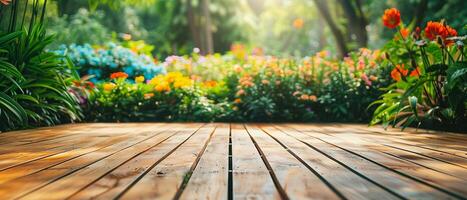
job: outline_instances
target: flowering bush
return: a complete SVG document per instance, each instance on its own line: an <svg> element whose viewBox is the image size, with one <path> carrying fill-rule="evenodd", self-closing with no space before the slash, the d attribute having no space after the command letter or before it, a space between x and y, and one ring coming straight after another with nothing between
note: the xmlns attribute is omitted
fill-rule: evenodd
<svg viewBox="0 0 467 200"><path fill-rule="evenodd" d="M374 102L378 107L370 124L382 123L386 126L389 125L406 127L407 126L427 126L432 128L441 127L445 129L462 130L467 130L467 64L465 60L465 45L466 37L457 37L457 31L449 26L444 22L428 22L423 32L418 26L414 31L404 27L400 19L400 13L396 8L385 12L383 19L385 26L398 31L395 38L386 45L384 49L388 54L388 60L392 66L391 76L396 82L385 89L386 93L378 100Z"/></svg>
<svg viewBox="0 0 467 200"><path fill-rule="evenodd" d="M253 55L236 57L231 53L222 56L218 55L202 57L196 54L192 57L179 57L173 56L167 59L165 63L169 70L176 70L164 75L160 74L150 79L140 76L128 80L128 74L121 72L110 74L110 81L97 84L96 89L92 90L89 101L86 105L90 121L141 121L164 120L213 121L368 121L371 111L365 112L369 104L382 94L378 88L388 86L392 81L389 75L385 76L380 75L390 73L382 66L385 62L380 52L364 49L353 53L342 62L329 56L327 52L321 52L314 56L301 59L283 59L267 56L257 56ZM221 72L217 77L208 75L212 67Z"/></svg>
<svg viewBox="0 0 467 200"><path fill-rule="evenodd" d="M348 56L344 62L330 58L327 52L321 52L314 56L300 60L280 59L269 57L258 57L250 56L241 67L234 68L227 80L230 89L235 92L232 98L244 120L251 121L352 121L364 121L369 119L369 112L364 112L367 106L382 93L377 88L388 85L388 78L380 76L384 68L377 63L384 62L379 51L371 51L367 49L363 49Z"/></svg>
<svg viewBox="0 0 467 200"><path fill-rule="evenodd" d="M135 80L128 80L126 74L122 72L111 74L112 79L110 81L97 84L96 88L92 90L88 101L83 106L88 113L87 117L89 121L117 121L121 122L128 121L201 121L222 120L227 119L231 112L231 105L227 103L218 103L206 97L206 93L202 85L195 85L193 81L180 73L172 72L165 75L159 75L147 81L143 76L136 77Z"/></svg>
<svg viewBox="0 0 467 200"><path fill-rule="evenodd" d="M108 45L100 47L93 47L89 44L81 45L77 45L63 46L58 52L68 55L76 66L78 67L81 75L94 75L93 81L105 79L112 73L123 71L131 78L142 75L147 79L159 74L165 73L164 67L160 65L157 65L152 57L148 55L110 42Z"/></svg>

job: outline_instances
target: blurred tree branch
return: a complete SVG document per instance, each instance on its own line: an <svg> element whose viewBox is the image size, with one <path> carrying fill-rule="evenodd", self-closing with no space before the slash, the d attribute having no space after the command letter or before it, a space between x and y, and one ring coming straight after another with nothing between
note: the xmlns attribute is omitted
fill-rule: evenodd
<svg viewBox="0 0 467 200"><path fill-rule="evenodd" d="M320 12L330 29L334 36L336 44L337 49L340 57L343 57L347 55L348 51L348 50L343 32L339 29L336 23L332 17L326 0L314 0L319 12Z"/></svg>

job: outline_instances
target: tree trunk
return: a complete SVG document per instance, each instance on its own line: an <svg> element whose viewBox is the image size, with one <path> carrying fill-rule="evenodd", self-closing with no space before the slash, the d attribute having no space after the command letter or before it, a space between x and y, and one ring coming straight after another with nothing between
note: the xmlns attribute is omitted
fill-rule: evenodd
<svg viewBox="0 0 467 200"><path fill-rule="evenodd" d="M320 49L320 50L325 48L327 44L326 36L324 32L324 29L320 28L316 31L318 31L318 36L319 40L318 49ZM318 23L318 27L324 27L325 24L324 23L322 19L323 18L319 18L318 20L317 18Z"/></svg>
<svg viewBox="0 0 467 200"><path fill-rule="evenodd" d="M194 46L201 49L202 45L200 39L200 35L199 24L196 17L194 11L193 13L192 0L188 0L187 5L187 17L188 23L193 41L194 42Z"/></svg>
<svg viewBox="0 0 467 200"><path fill-rule="evenodd" d="M347 17L349 32L355 39L358 45L358 47L366 47L367 45L368 39L368 35L366 30L367 22L366 24L366 19L361 9L361 5L358 0L356 2L356 8L351 4L353 3L349 1L351 0L339 0L341 5L344 10L345 16Z"/></svg>
<svg viewBox="0 0 467 200"><path fill-rule="evenodd" d="M343 57L347 55L348 51L343 33L342 32L334 21L329 10L329 8L326 0L315 0L315 3L319 11L328 25L330 29L334 36L336 42L336 46L340 57Z"/></svg>
<svg viewBox="0 0 467 200"><path fill-rule="evenodd" d="M204 40L203 38L205 45L204 54L213 54L214 51L213 38L211 23L209 7L210 3L209 0L202 0L202 11L204 18Z"/></svg>

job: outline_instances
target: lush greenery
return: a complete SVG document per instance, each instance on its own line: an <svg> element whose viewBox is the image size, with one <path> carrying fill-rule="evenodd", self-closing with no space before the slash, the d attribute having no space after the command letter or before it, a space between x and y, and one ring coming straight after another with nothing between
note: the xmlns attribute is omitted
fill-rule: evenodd
<svg viewBox="0 0 467 200"><path fill-rule="evenodd" d="M467 131L467 66L465 58L465 13L459 0L441 1L341 1L269 0L261 1L239 0L212 1L206 0L132 0L118 1L98 0L94 1L66 0L0 0L0 131L80 121L93 122L188 121L210 122L215 121L242 122L360 122L405 128L409 126L451 130L463 132ZM458 17L453 17L449 10L456 10ZM401 9L385 9L395 5ZM416 13L408 17L407 13Z"/></svg>
<svg viewBox="0 0 467 200"><path fill-rule="evenodd" d="M93 47L89 44L81 45L77 45L73 44L68 47L64 46L56 52L61 55L68 56L75 65L82 76L92 74L95 81L105 79L110 76L111 73L122 71L126 73L131 77L135 77L138 75L142 75L148 78L152 77L165 71L163 66L156 65L152 56L144 52L151 51L153 47L146 45L142 42L127 42L128 48L114 43L109 43L104 46L97 46Z"/></svg>
<svg viewBox="0 0 467 200"><path fill-rule="evenodd" d="M3 20L7 21L9 25L7 30L0 31L0 130L42 125L51 125L62 122L73 121L80 119L81 115L80 108L75 97L68 92L67 85L69 85L73 76L73 70L65 58L54 53L45 50L46 46L52 42L52 37L46 35L45 30L42 24L43 15L37 11L45 9L45 5L41 6L36 3L39 1L33 1L30 9L34 11L29 17L18 11L20 4L17 0L7 12L11 17Z"/></svg>
<svg viewBox="0 0 467 200"><path fill-rule="evenodd" d="M363 49L346 58L344 62L331 58L328 52L321 52L312 57L300 59L283 59L267 56L248 55L245 49L236 47L233 52L226 55L202 56L194 53L192 57L169 57L163 64L169 69L179 69L180 72L171 72L166 75L159 75L145 82L144 76L128 79L126 73L113 73L111 81L99 83L96 88L90 90L90 97L84 105L89 111L89 121L149 121L153 120L204 121L351 121L360 122L369 120L372 111L365 108L382 93L377 89L391 84L387 71L381 64L384 60L380 52Z"/></svg>
<svg viewBox="0 0 467 200"><path fill-rule="evenodd" d="M397 82L384 89L386 93L374 104L379 104L371 124L381 123L385 125L404 126L418 126L422 125L437 128L460 130L467 130L467 63L465 59L465 47L466 37L457 37L457 31L444 22L428 22L424 30L417 27L413 33L400 22L400 17L386 13L385 17L389 18L394 17L398 23L387 26L397 30L397 38L388 43L384 49L391 56L387 58L393 66L391 75Z"/></svg>

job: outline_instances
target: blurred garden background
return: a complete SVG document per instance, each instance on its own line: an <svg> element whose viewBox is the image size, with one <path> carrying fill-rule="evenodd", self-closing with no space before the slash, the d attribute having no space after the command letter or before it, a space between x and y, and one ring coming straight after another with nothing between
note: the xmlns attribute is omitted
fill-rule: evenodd
<svg viewBox="0 0 467 200"><path fill-rule="evenodd" d="M409 126L467 132L467 71L464 48L467 19L467 1L460 0L181 0L0 0L0 130L7 130L73 122L217 121L240 122L355 122L402 127Z"/></svg>

